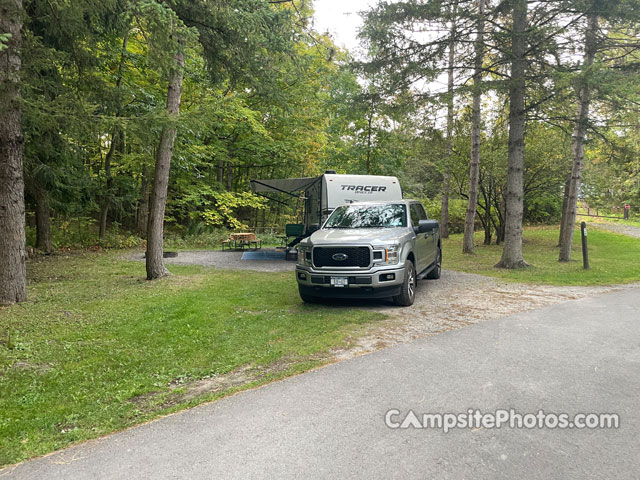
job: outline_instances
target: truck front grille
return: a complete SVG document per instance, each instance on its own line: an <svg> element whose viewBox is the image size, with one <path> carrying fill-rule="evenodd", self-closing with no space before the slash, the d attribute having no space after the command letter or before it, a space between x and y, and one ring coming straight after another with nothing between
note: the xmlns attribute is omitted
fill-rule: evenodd
<svg viewBox="0 0 640 480"><path fill-rule="evenodd" d="M368 267L371 262L370 256L372 251L367 247L315 247L313 250L313 264L317 267ZM345 257L344 259L339 259Z"/></svg>

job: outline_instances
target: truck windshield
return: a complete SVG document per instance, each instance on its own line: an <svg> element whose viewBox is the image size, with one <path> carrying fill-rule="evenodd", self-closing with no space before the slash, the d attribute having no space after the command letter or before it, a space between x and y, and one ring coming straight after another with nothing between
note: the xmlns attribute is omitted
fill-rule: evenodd
<svg viewBox="0 0 640 480"><path fill-rule="evenodd" d="M362 205L352 204L342 206L335 209L325 224L325 228L382 228L403 227L407 227L406 210L406 204L372 205Z"/></svg>

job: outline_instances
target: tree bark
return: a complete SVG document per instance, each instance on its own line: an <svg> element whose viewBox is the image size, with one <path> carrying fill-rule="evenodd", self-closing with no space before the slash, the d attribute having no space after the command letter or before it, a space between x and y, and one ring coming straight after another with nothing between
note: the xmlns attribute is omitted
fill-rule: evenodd
<svg viewBox="0 0 640 480"><path fill-rule="evenodd" d="M175 64L170 73L169 80L166 109L169 117L169 123L163 127L156 154L156 161L147 234L146 269L148 281L168 275L169 273L164 264L163 257L163 228L171 160L177 131L177 118L179 114L183 77L184 61L184 55L182 51L182 44L174 58Z"/></svg>
<svg viewBox="0 0 640 480"><path fill-rule="evenodd" d="M367 139L366 162L366 172L369 176L371 173L371 146L372 124L372 120L373 112L372 109L368 118L368 128ZM372 107L373 110L373 104Z"/></svg>
<svg viewBox="0 0 640 480"><path fill-rule="evenodd" d="M573 164L567 198L566 214L563 220L559 257L559 262L566 262L570 261L577 206L577 201L580 188L582 166L584 155L584 145L588 121L591 95L588 80L583 77L578 95L578 103L576 119L572 139ZM589 75L588 69L593 63L597 48L598 14L590 13L587 20L587 28L585 32L585 51L583 69L583 74Z"/></svg>
<svg viewBox="0 0 640 480"><path fill-rule="evenodd" d="M445 167L443 177L441 206L440 225L440 232L441 238L449 238L449 203L450 187L451 165L451 159L453 151L453 134L454 112L454 65L455 59L456 15L456 6L452 8L453 14L451 21L448 51L447 114Z"/></svg>
<svg viewBox="0 0 640 480"><path fill-rule="evenodd" d="M563 244L563 241L565 232L565 228L567 214L568 200L569 190L571 178L571 173L569 173L565 181L564 187L562 208L562 212L560 224L560 230L559 234L558 247Z"/></svg>
<svg viewBox="0 0 640 480"><path fill-rule="evenodd" d="M220 159L219 161L218 159L217 172L217 179L220 184L223 184L224 178L224 164L222 159Z"/></svg>
<svg viewBox="0 0 640 480"><path fill-rule="evenodd" d="M484 219L482 221L484 229L484 238L483 245L491 245L492 237L492 229L493 221L491 211L491 192L487 192L486 188L479 182L480 191L481 191L484 202L484 215L479 216Z"/></svg>
<svg viewBox="0 0 640 480"><path fill-rule="evenodd" d="M504 241L502 256L496 267L509 269L522 268L529 265L524 261L522 251L523 211L524 132L525 124L525 76L527 64L526 60L527 38L527 0L514 0L513 5L512 48L512 57L509 96L510 101L509 115L508 162L506 209Z"/></svg>
<svg viewBox="0 0 640 480"><path fill-rule="evenodd" d="M227 191L232 191L233 189L233 168L231 162L227 162L227 166L226 171L227 169L226 175Z"/></svg>
<svg viewBox="0 0 640 480"><path fill-rule="evenodd" d="M35 211L36 217L36 248L48 254L53 252L53 245L51 237L50 216L49 194L46 189L38 185L34 189L34 194L36 205Z"/></svg>
<svg viewBox="0 0 640 480"><path fill-rule="evenodd" d="M20 84L21 53L22 0L0 0L0 33L7 33L11 35L6 49L0 52L0 305L6 305L26 300L26 262L23 160L24 138L21 125Z"/></svg>
<svg viewBox="0 0 640 480"><path fill-rule="evenodd" d="M111 173L111 163L115 149L117 137L117 133L113 133L111 137L110 147L105 157L104 169L106 181L105 184L105 191L103 196L100 215L99 232L99 238L103 239L106 233L106 227L109 207L111 202L111 198L113 186L113 181Z"/></svg>
<svg viewBox="0 0 640 480"><path fill-rule="evenodd" d="M483 43L484 41L484 0L478 0L478 10L477 33L475 44L475 56L474 63L472 113L470 175L468 202L465 219L463 242L463 253L474 253L474 237L476 209L478 196L479 169L480 157L481 97L482 68L484 53ZM485 225L485 245L487 241L487 230ZM490 241L490 226L489 228L489 243Z"/></svg>
<svg viewBox="0 0 640 480"><path fill-rule="evenodd" d="M492 228L490 215L490 211L485 212L484 229L484 236L483 245L487 246L491 245L492 239Z"/></svg>

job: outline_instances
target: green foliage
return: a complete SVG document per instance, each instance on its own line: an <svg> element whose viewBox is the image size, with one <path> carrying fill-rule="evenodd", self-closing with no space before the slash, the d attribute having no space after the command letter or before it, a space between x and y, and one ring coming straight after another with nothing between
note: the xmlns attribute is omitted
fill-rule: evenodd
<svg viewBox="0 0 640 480"><path fill-rule="evenodd" d="M76 217L69 219L57 219L52 226L52 244L57 249L63 250L94 249L98 248L111 249L121 249L141 247L144 243L142 238L127 231L123 231L118 223L114 222L112 226L103 239L98 239L98 230L97 221L91 217ZM28 224L26 228L26 242L28 246L36 247L36 230L34 226Z"/></svg>
<svg viewBox="0 0 640 480"><path fill-rule="evenodd" d="M449 217L450 221L449 232L453 234L463 233L466 213L467 203L464 199L456 198L452 198L449 202ZM428 216L431 218L439 219L441 204L441 199L437 197L433 199L427 199L421 200L424 206Z"/></svg>
<svg viewBox="0 0 640 480"><path fill-rule="evenodd" d="M0 34L0 52L8 48L7 44L11 37L11 34L7 33L4 33Z"/></svg>
<svg viewBox="0 0 640 480"><path fill-rule="evenodd" d="M244 208L248 207L256 209L260 209L264 208L264 200L246 192L235 193L229 192L217 192L213 194L214 202L211 208L206 208L202 214L202 218L207 225L216 226L226 226L232 229L246 229L247 226L238 221L235 217L235 212L240 208Z"/></svg>

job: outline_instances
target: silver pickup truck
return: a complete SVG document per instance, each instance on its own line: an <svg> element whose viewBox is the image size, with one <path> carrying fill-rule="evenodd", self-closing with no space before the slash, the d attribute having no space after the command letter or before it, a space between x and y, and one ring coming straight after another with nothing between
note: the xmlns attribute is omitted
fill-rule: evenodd
<svg viewBox="0 0 640 480"><path fill-rule="evenodd" d="M298 250L298 260L296 274L300 295L304 302L315 302L319 298L380 298L391 297L396 304L404 306L413 305L417 280L424 278L440 279L442 255L439 222L428 218L423 206L417 201L402 200L382 202L361 202L344 205L335 209L321 228L299 243Z"/></svg>

